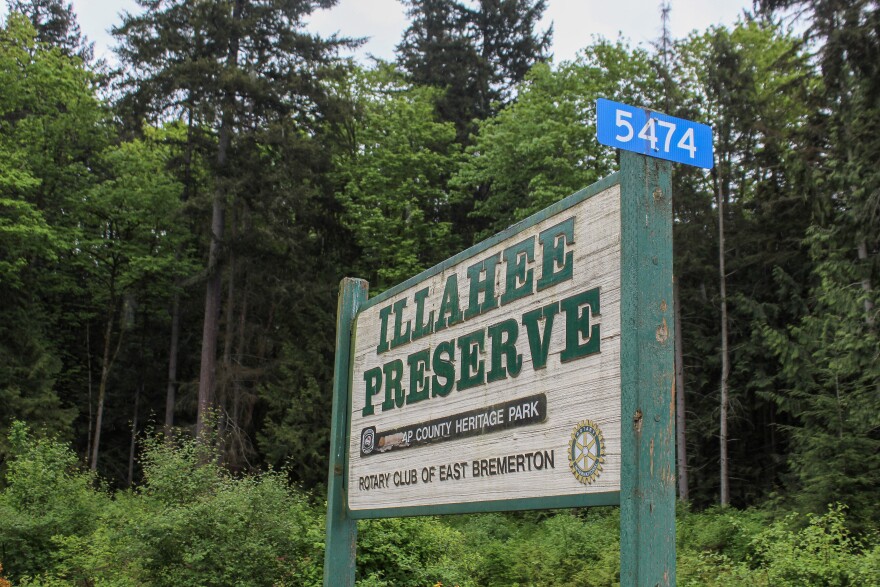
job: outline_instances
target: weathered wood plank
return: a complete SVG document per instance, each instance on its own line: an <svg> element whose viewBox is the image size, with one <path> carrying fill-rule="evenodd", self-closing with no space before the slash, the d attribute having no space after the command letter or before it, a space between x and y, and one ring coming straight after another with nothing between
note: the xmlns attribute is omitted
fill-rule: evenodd
<svg viewBox="0 0 880 587"><path fill-rule="evenodd" d="M622 393L621 564L621 586L675 586L675 442L674 415L675 405L673 340L671 163L624 151L621 155L622 225L622 252L621 353L623 362Z"/></svg>
<svg viewBox="0 0 880 587"><path fill-rule="evenodd" d="M331 420L331 448L328 478L328 503L324 568L324 587L353 587L355 583L355 561L357 528L356 523L348 514L345 477L347 455L348 407L350 403L351 345L353 321L359 307L367 298L368 284L365 280L345 278L340 285L337 313L336 353L334 371L333 398Z"/></svg>
<svg viewBox="0 0 880 587"><path fill-rule="evenodd" d="M546 498L547 505L564 496L602 495L595 503L615 503L620 484L620 187L607 181L600 192L549 212L465 255L383 298L382 303L370 302L357 318L353 369L348 499L353 512L366 511L373 515L386 507L397 513L415 513L511 509L499 502L509 500L535 507L529 499ZM424 350L430 358L441 343L449 343L457 381L462 377L463 355L455 343L471 333L481 333L485 340L474 361L489 372L494 350L488 334L491 328L510 319L517 324L516 354L522 359L518 374L493 380L484 373L477 384L465 389L454 388L442 397L429 396L411 404L401 396L401 404L383 409L389 377L399 376L402 394L409 395L413 355ZM547 397L546 418L540 423L398 450L376 450L362 457L362 431L374 426L377 436L390 430L447 418L541 393ZM536 364L525 324L525 314L595 289L598 303L580 308L589 313L590 327L598 326L599 351L572 359L565 351L573 345L567 325L570 316L560 308L553 319L545 366ZM593 422L603 435L603 466L584 483L570 470L569 455L573 434L584 420ZM475 475L474 462L553 451L553 466L519 468L513 473ZM541 235L572 218L571 237L566 239L564 251L572 260L544 267ZM459 323L411 340L418 325L437 324L452 275L462 318ZM475 277L492 280L496 302L480 312L471 311L471 282ZM523 259L533 282L530 289L521 278L511 287L509 276L516 259ZM459 463L466 472L459 478L439 481L439 468ZM543 279L568 263L572 275L541 288ZM469 274L468 268L486 259L497 259L491 273ZM503 252L522 242L529 242L533 255L507 256ZM506 293L519 285L530 292L519 298ZM416 293L422 291L422 317L417 320ZM367 388L381 377L383 384L370 396ZM433 466L438 476L424 478L422 473ZM489 300L483 291L476 299L483 305ZM401 366L398 374L388 368L393 362ZM579 336L576 344L585 344L590 337ZM482 503L479 510L463 504Z"/></svg>

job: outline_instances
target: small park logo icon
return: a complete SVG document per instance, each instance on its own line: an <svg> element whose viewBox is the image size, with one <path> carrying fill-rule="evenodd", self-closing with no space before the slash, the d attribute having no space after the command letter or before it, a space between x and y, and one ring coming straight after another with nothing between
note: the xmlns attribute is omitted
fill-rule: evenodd
<svg viewBox="0 0 880 587"><path fill-rule="evenodd" d="M361 447L362 454L369 454L375 449L376 432L375 427L369 427L362 430Z"/></svg>
<svg viewBox="0 0 880 587"><path fill-rule="evenodd" d="M571 437L569 452L569 464L571 472L582 484L590 484L600 475L605 459L605 451L604 438L596 423L590 420L583 420L574 427Z"/></svg>

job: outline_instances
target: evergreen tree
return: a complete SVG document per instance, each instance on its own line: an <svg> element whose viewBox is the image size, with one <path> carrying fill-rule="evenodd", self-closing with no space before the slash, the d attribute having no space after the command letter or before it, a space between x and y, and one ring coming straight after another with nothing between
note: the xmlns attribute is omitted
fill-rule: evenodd
<svg viewBox="0 0 880 587"><path fill-rule="evenodd" d="M545 0L481 0L475 8L457 0L405 0L411 21L397 50L399 64L414 83L443 89L444 93L437 103L441 119L455 124L459 141L466 145L470 135L475 129L473 121L486 119L514 97L515 87L534 64L547 60L546 51L550 45L553 30L539 33L536 29L545 9Z"/></svg>
<svg viewBox="0 0 880 587"><path fill-rule="evenodd" d="M766 332L785 367L787 385L774 396L780 408L794 417L792 463L798 500L815 511L828 501L841 500L851 504L859 520L877 519L874 489L880 478L880 428L876 416L880 409L877 367L878 281L880 274L880 172L876 163L880 154L880 42L880 9L874 1L837 2L825 0L767 0L759 3L766 12L792 8L810 19L806 36L815 48L823 82L814 105L812 149L798 152L796 158L820 199L815 224L807 240L814 267L806 317L795 323ZM836 454L834 469L819 466L819 454Z"/></svg>
<svg viewBox="0 0 880 587"><path fill-rule="evenodd" d="M66 3L62 0L6 0L9 13L17 12L25 15L30 21L37 32L38 41L60 48L67 55L80 57L86 62L90 62L94 56L94 44L90 42L82 34L71 3Z"/></svg>
<svg viewBox="0 0 880 587"><path fill-rule="evenodd" d="M685 366L691 374L685 381L694 416L689 423L689 452L696 451L696 462L722 461L725 444L729 456L727 480L750 479L750 483L733 483L723 494L727 503L748 503L781 481L783 444L778 426L788 421L777 414L770 397L777 387L780 367L761 332L764 324L785 325L800 318L805 310L801 300L805 292L796 285L810 274L802 241L812 218L810 191L805 192L792 154L806 146L804 131L809 114L809 90L815 83L798 42L767 22L748 21L731 30L716 28L678 44L673 73L682 92L677 98L680 116L705 120L714 127L716 166L709 175L682 169L676 180L676 270L682 293ZM704 470L695 471L698 503L711 498L704 491L715 485L721 495L721 478L710 483ZM727 308L726 337L718 336L725 304ZM721 439L722 425L727 425L728 434ZM726 401L719 397L726 387ZM720 408L728 408L726 418Z"/></svg>
<svg viewBox="0 0 880 587"><path fill-rule="evenodd" d="M311 189L304 182L315 162L303 157L281 178L277 168L260 181L261 166L279 163L273 150L283 148L289 153L306 153L330 109L323 79L333 75L331 68L336 49L348 41L336 39L323 40L303 31L304 20L314 9L332 6L333 0L293 1L212 0L208 2L140 0L144 14L127 16L114 33L122 43L118 53L129 74L126 81L133 91L123 105L137 118L182 115L194 119L195 139L213 165L215 178L209 225L209 245L198 401L198 431L204 429L208 411L214 407L223 271L228 261L227 208L246 193L259 193L270 178L284 182L289 204L309 195ZM279 203L281 196L276 193L273 203Z"/></svg>

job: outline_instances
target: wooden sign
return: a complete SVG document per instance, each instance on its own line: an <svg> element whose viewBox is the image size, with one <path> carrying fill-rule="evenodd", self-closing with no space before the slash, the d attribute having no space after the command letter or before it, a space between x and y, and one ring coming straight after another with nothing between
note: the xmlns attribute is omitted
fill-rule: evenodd
<svg viewBox="0 0 880 587"><path fill-rule="evenodd" d="M351 512L390 510L389 515L434 511L470 511L475 503L482 508L523 509L525 499L578 497L561 503L581 504L583 495L616 493L620 485L620 185L611 185L598 190L586 190L363 304L355 322L349 437L348 500Z"/></svg>
<svg viewBox="0 0 880 587"><path fill-rule="evenodd" d="M385 517L620 504L621 510L621 585L675 585L675 509L671 163L621 151L621 171L581 191L410 280L368 300L366 281L343 279L338 308L324 586L354 586L357 519Z"/></svg>

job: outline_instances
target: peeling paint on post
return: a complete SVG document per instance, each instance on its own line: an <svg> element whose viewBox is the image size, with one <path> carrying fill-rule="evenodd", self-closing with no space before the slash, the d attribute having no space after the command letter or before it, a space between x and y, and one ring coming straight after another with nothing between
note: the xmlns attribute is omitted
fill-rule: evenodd
<svg viewBox="0 0 880 587"><path fill-rule="evenodd" d="M621 310L622 398L621 547L621 586L671 586L676 584L675 505L674 358L671 306L667 301L672 300L672 210L671 163L632 152L621 151L622 227L622 289Z"/></svg>
<svg viewBox="0 0 880 587"><path fill-rule="evenodd" d="M328 477L328 507L326 523L326 537L324 567L324 587L353 587L355 583L356 521L350 518L348 512L345 477L347 454L348 405L350 401L351 353L352 328L359 306L367 300L368 284L365 280L345 278L341 281L338 301L337 316L336 354L334 371L333 398L331 421L331 447Z"/></svg>

